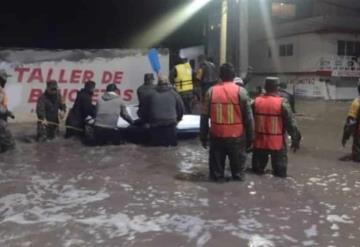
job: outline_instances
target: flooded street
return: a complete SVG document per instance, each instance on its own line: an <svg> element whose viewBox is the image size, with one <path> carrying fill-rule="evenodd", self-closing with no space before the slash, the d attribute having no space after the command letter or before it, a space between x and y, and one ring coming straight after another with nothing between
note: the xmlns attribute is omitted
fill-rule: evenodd
<svg viewBox="0 0 360 247"><path fill-rule="evenodd" d="M341 147L342 128L349 102L304 101L298 104L298 122L304 138L301 151L289 156L289 178L284 180L268 175L261 177L249 173L244 183L232 182L218 184L207 182L207 151L202 149L197 140L182 140L178 148L150 148L133 145L88 148L73 140L60 139L47 144L25 143L20 136L34 134L36 126L22 125L11 125L12 129L19 140L17 149L0 156L0 247L31 246L71 247L114 246L138 247L179 246L201 246L227 247L238 246L261 247L315 246L328 247L334 246L358 247L360 238L360 165L352 162L341 162L337 159L350 151L351 143L345 149Z"/></svg>

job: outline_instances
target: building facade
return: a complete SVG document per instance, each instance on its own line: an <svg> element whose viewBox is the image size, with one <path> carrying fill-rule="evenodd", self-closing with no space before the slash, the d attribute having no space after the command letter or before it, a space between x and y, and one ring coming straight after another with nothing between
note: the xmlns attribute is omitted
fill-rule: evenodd
<svg viewBox="0 0 360 247"><path fill-rule="evenodd" d="M253 0L249 7L249 52L250 56L249 63L254 69L254 75L249 85L251 90L262 84L266 76L278 76L281 81L288 84L288 89L300 96L330 99L348 99L356 97L357 93L356 86L359 80L360 72L360 1L340 0L331 0L273 1Z"/></svg>

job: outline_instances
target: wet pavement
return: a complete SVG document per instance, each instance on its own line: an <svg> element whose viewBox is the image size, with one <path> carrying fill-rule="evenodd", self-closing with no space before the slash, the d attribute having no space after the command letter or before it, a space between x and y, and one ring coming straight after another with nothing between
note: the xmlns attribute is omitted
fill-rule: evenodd
<svg viewBox="0 0 360 247"><path fill-rule="evenodd" d="M177 148L149 148L133 145L88 148L73 140L68 141L61 139L46 144L26 143L21 136L34 133L35 127L27 125L11 125L13 130L20 140L16 150L0 156L0 247L29 246L89 247L96 246L132 246L136 247L181 246L206 246L223 247L242 246L257 247L300 246L343 247L360 246L360 165L352 162L341 162L337 159L350 151L351 142L345 150L340 145L342 127L349 102L304 101L298 105L298 121L304 138L303 147L298 153L289 155L289 179L278 179L269 174L261 177L248 173L246 182L231 182L219 184L207 182L207 152L201 148L197 140L183 140Z"/></svg>

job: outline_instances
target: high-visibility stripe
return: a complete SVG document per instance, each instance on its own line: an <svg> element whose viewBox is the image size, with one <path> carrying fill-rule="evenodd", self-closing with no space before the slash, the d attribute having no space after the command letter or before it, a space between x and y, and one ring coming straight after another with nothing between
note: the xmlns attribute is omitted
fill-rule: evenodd
<svg viewBox="0 0 360 247"><path fill-rule="evenodd" d="M216 121L217 123L221 123L223 122L222 109L222 105L220 104L216 104Z"/></svg>
<svg viewBox="0 0 360 247"><path fill-rule="evenodd" d="M234 116L233 105L229 104L227 106L228 122L230 124L234 123Z"/></svg>

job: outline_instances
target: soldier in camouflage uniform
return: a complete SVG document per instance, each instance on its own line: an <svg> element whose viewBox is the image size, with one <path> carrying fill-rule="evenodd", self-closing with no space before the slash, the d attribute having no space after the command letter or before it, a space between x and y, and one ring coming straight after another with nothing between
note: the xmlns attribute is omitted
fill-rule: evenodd
<svg viewBox="0 0 360 247"><path fill-rule="evenodd" d="M5 71L0 71L0 153L1 153L14 148L15 144L14 140L10 131L8 128L7 119L9 117L14 118L14 115L8 110L7 103L7 97L4 88L6 84L8 76Z"/></svg>
<svg viewBox="0 0 360 247"><path fill-rule="evenodd" d="M37 135L37 139L39 142L43 142L47 140L51 140L55 138L58 134L59 130L59 114L61 118L65 115L66 111L66 106L64 100L59 93L58 86L56 81L47 81L47 87L45 91L38 100L36 108L37 118L38 116Z"/></svg>
<svg viewBox="0 0 360 247"><path fill-rule="evenodd" d="M290 135L292 141L291 148L295 153L300 148L301 134L297 127L296 121L288 101L279 95L279 78L268 77L265 82L265 87L266 93L257 97L253 104L253 110L255 122L255 136L252 165L253 171L258 174L264 174L267 163L270 155L273 171L273 175L279 177L287 177L287 164L288 162L286 138L287 140L287 134Z"/></svg>

